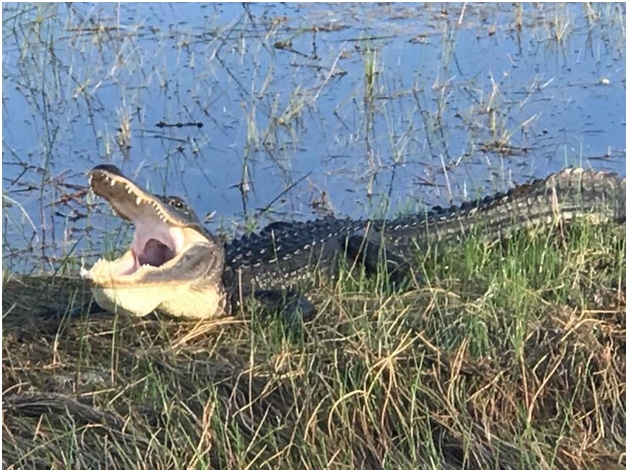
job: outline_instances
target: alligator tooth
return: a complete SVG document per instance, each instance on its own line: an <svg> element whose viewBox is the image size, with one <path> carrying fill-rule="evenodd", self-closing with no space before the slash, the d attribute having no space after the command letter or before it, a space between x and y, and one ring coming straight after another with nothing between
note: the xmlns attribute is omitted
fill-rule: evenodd
<svg viewBox="0 0 628 472"><path fill-rule="evenodd" d="M140 198L139 195L136 199L136 205L138 205L139 206L142 202L141 196Z"/></svg>
<svg viewBox="0 0 628 472"><path fill-rule="evenodd" d="M110 181L110 186L113 187L114 187L116 183L112 178Z"/></svg>

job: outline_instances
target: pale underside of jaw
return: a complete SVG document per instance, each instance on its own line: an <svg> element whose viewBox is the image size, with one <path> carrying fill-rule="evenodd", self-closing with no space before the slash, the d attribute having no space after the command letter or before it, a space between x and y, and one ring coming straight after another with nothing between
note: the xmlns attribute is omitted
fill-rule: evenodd
<svg viewBox="0 0 628 472"><path fill-rule="evenodd" d="M118 259L111 261L101 259L89 270L82 269L81 274L90 281L91 289L97 304L106 311L134 316L144 316L156 310L161 311L171 316L194 319L215 317L224 312L225 296L218 286L202 290L190 290L189 283L179 278L181 271L171 270L193 245L207 243L206 238L195 230L190 228L168 227L164 223L161 228L148 233L141 225L137 228L130 248Z"/></svg>

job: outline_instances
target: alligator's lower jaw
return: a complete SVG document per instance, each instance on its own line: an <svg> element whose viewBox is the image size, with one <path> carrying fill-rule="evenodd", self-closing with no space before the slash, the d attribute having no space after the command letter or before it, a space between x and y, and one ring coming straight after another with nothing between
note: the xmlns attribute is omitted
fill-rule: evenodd
<svg viewBox="0 0 628 472"><path fill-rule="evenodd" d="M173 259L161 267L143 266L128 275L120 270L129 266L134 257L129 250L124 255L113 261L101 259L89 270L81 269L81 275L89 284L95 299L99 306L107 311L139 317L145 316L154 311L158 311L177 318L194 319L208 319L230 314L227 301L227 296L222 289L222 285L208 283L201 285L204 281L182 280L174 279L171 270L178 258Z"/></svg>
<svg viewBox="0 0 628 472"><path fill-rule="evenodd" d="M156 288L142 287L117 287L113 286L107 287L96 285L92 285L92 292L97 303L102 308L113 313L120 313L133 316L144 316L155 310L159 305L159 298L154 298Z"/></svg>
<svg viewBox="0 0 628 472"><path fill-rule="evenodd" d="M111 286L107 287L96 285L92 285L92 292L96 301L100 307L113 313L119 313L139 317L144 316L156 310L175 318L194 319L212 319L228 314L228 309L226 295L212 288L197 290L188 284L183 283L167 286Z"/></svg>

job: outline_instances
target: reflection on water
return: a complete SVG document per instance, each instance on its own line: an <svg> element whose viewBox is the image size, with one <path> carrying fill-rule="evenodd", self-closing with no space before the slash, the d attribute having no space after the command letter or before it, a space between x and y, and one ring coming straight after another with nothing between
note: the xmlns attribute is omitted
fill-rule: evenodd
<svg viewBox="0 0 628 472"><path fill-rule="evenodd" d="M575 164L625 172L625 5L464 5L180 4L4 4L3 9L3 261L5 268L57 270L66 255L90 257L115 248L129 234L102 237L100 230L119 228L118 220L102 217L87 205L85 172L98 163L114 163L152 190L186 197L201 215L217 212L209 226L233 231L261 215L261 223L282 218L313 218L322 211L351 216L396 211L418 203L442 204L485 193Z"/></svg>

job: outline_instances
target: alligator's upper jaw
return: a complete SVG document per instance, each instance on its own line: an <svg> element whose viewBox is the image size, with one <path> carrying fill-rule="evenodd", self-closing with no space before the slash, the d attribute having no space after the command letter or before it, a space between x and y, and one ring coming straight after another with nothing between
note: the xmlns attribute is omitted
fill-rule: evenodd
<svg viewBox="0 0 628 472"><path fill-rule="evenodd" d="M191 318L212 316L220 309L221 287L207 287L201 291L192 287L199 282L190 277L181 261L192 247L199 245L210 252L216 245L204 232L195 215L177 210L160 198L146 191L125 177L113 166L98 166L89 173L90 185L94 193L104 198L119 216L132 222L136 228L130 248L120 257L112 261L101 259L89 270L81 268L81 275L90 281L95 298L100 306L110 311L124 312L137 316L143 316L158 308L165 309L170 315ZM182 298L187 295L189 299L186 304Z"/></svg>

